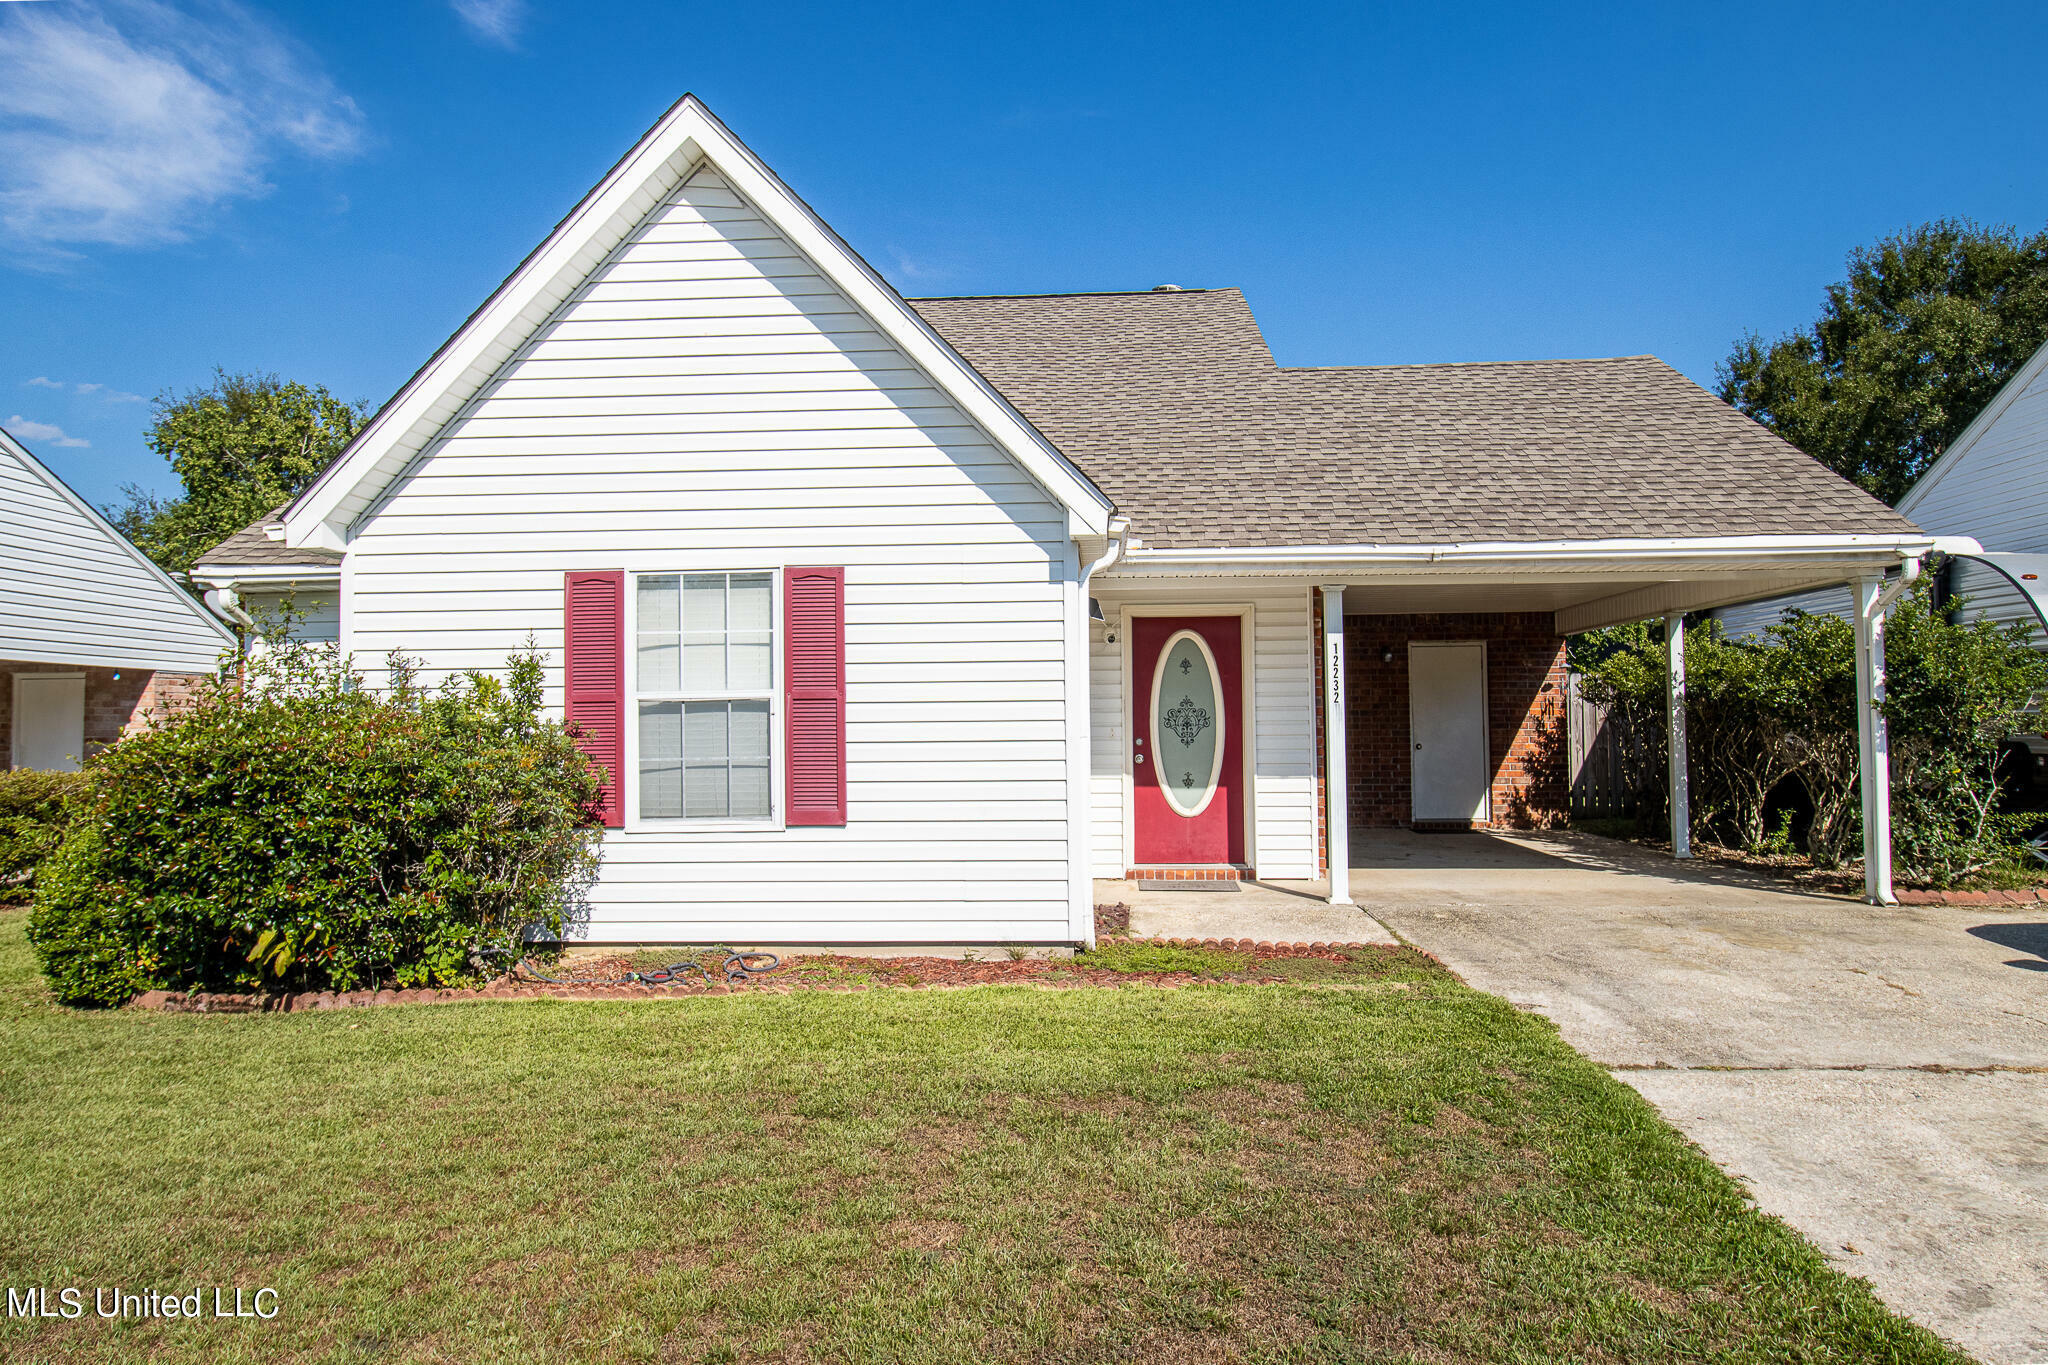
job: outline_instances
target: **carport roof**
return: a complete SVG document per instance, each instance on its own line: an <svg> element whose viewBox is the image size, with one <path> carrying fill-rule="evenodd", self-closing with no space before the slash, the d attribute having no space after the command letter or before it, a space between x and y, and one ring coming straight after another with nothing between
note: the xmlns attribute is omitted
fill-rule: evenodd
<svg viewBox="0 0 2048 1365"><path fill-rule="evenodd" d="M1112 499L1150 549L1914 533L1912 523L1651 356L1418 366L1277 367L1242 293L1235 288L1116 294L911 299L918 312Z"/></svg>

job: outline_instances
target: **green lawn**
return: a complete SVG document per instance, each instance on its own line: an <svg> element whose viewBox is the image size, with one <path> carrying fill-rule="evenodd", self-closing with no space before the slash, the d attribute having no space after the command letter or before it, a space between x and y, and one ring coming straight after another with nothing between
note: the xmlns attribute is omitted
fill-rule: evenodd
<svg viewBox="0 0 2048 1365"><path fill-rule="evenodd" d="M273 1322L0 1322L0 1357L17 1360L508 1361L1959 1361L1743 1199L1636 1096L1565 1047L1547 1025L1445 978L1325 990L1293 986L830 993L633 1003L470 1003L274 1017L72 1013L46 1003L23 943L20 910L0 911L0 1149L8 1179L0 1271L6 1286L276 1287L283 1311Z"/></svg>

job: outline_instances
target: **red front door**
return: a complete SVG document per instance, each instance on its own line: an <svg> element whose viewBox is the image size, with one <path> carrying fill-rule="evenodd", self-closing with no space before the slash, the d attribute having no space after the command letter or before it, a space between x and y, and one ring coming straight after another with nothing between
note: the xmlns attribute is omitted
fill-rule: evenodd
<svg viewBox="0 0 2048 1365"><path fill-rule="evenodd" d="M1142 865L1240 864L1245 862L1242 698L1242 618L1232 617L1135 617L1132 622L1133 666L1132 688L1135 863Z"/></svg>

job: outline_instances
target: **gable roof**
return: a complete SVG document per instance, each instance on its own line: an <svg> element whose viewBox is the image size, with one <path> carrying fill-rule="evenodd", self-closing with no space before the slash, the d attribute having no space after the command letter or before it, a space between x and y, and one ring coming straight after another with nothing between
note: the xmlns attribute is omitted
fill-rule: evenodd
<svg viewBox="0 0 2048 1365"><path fill-rule="evenodd" d="M1239 290L918 299L911 303L1112 498L1147 547L1161 549L1913 532L1912 523L1652 357L1383 367L1277 367Z"/></svg>
<svg viewBox="0 0 2048 1365"><path fill-rule="evenodd" d="M5 430L0 428L0 658L79 665L210 673L223 649L233 646L234 635Z"/></svg>
<svg viewBox="0 0 2048 1365"><path fill-rule="evenodd" d="M345 557L339 552L310 547L290 547L284 541L281 534L284 514L290 504L285 504L207 551L194 566L195 573L213 567L302 567L317 570L338 569Z"/></svg>
<svg viewBox="0 0 2048 1365"><path fill-rule="evenodd" d="M1962 432L1909 489L1899 503L1899 512L1907 515L1927 498L1937 486L1955 473L1967 454L2001 417L2048 369L2048 343L2044 343L2008 380Z"/></svg>
<svg viewBox="0 0 2048 1365"><path fill-rule="evenodd" d="M693 96L685 94L631 149L361 431L330 467L285 512L287 544L343 550L349 530L426 448L651 211L702 165L708 163L792 243L1068 511L1078 532L1106 534L1111 503L806 205Z"/></svg>

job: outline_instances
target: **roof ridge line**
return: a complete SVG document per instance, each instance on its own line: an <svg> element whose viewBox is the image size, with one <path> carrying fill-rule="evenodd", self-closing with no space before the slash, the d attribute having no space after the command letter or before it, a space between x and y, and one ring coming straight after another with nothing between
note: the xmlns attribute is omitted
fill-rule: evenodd
<svg viewBox="0 0 2048 1365"><path fill-rule="evenodd" d="M1597 364L1646 360L1666 363L1650 352L1616 356L1587 356L1478 361L1412 362L1372 365L1317 365L1276 367L1283 373L1326 372L1346 372L1376 370L1399 370L1518 367L1563 364Z"/></svg>
<svg viewBox="0 0 2048 1365"><path fill-rule="evenodd" d="M1238 286L1185 287L1168 290L1151 289L1133 290L1061 291L1030 293L990 293L932 296L905 296L905 302L999 299L1050 299L1059 298L1171 296L1181 294L1205 294L1211 292L1242 292Z"/></svg>

